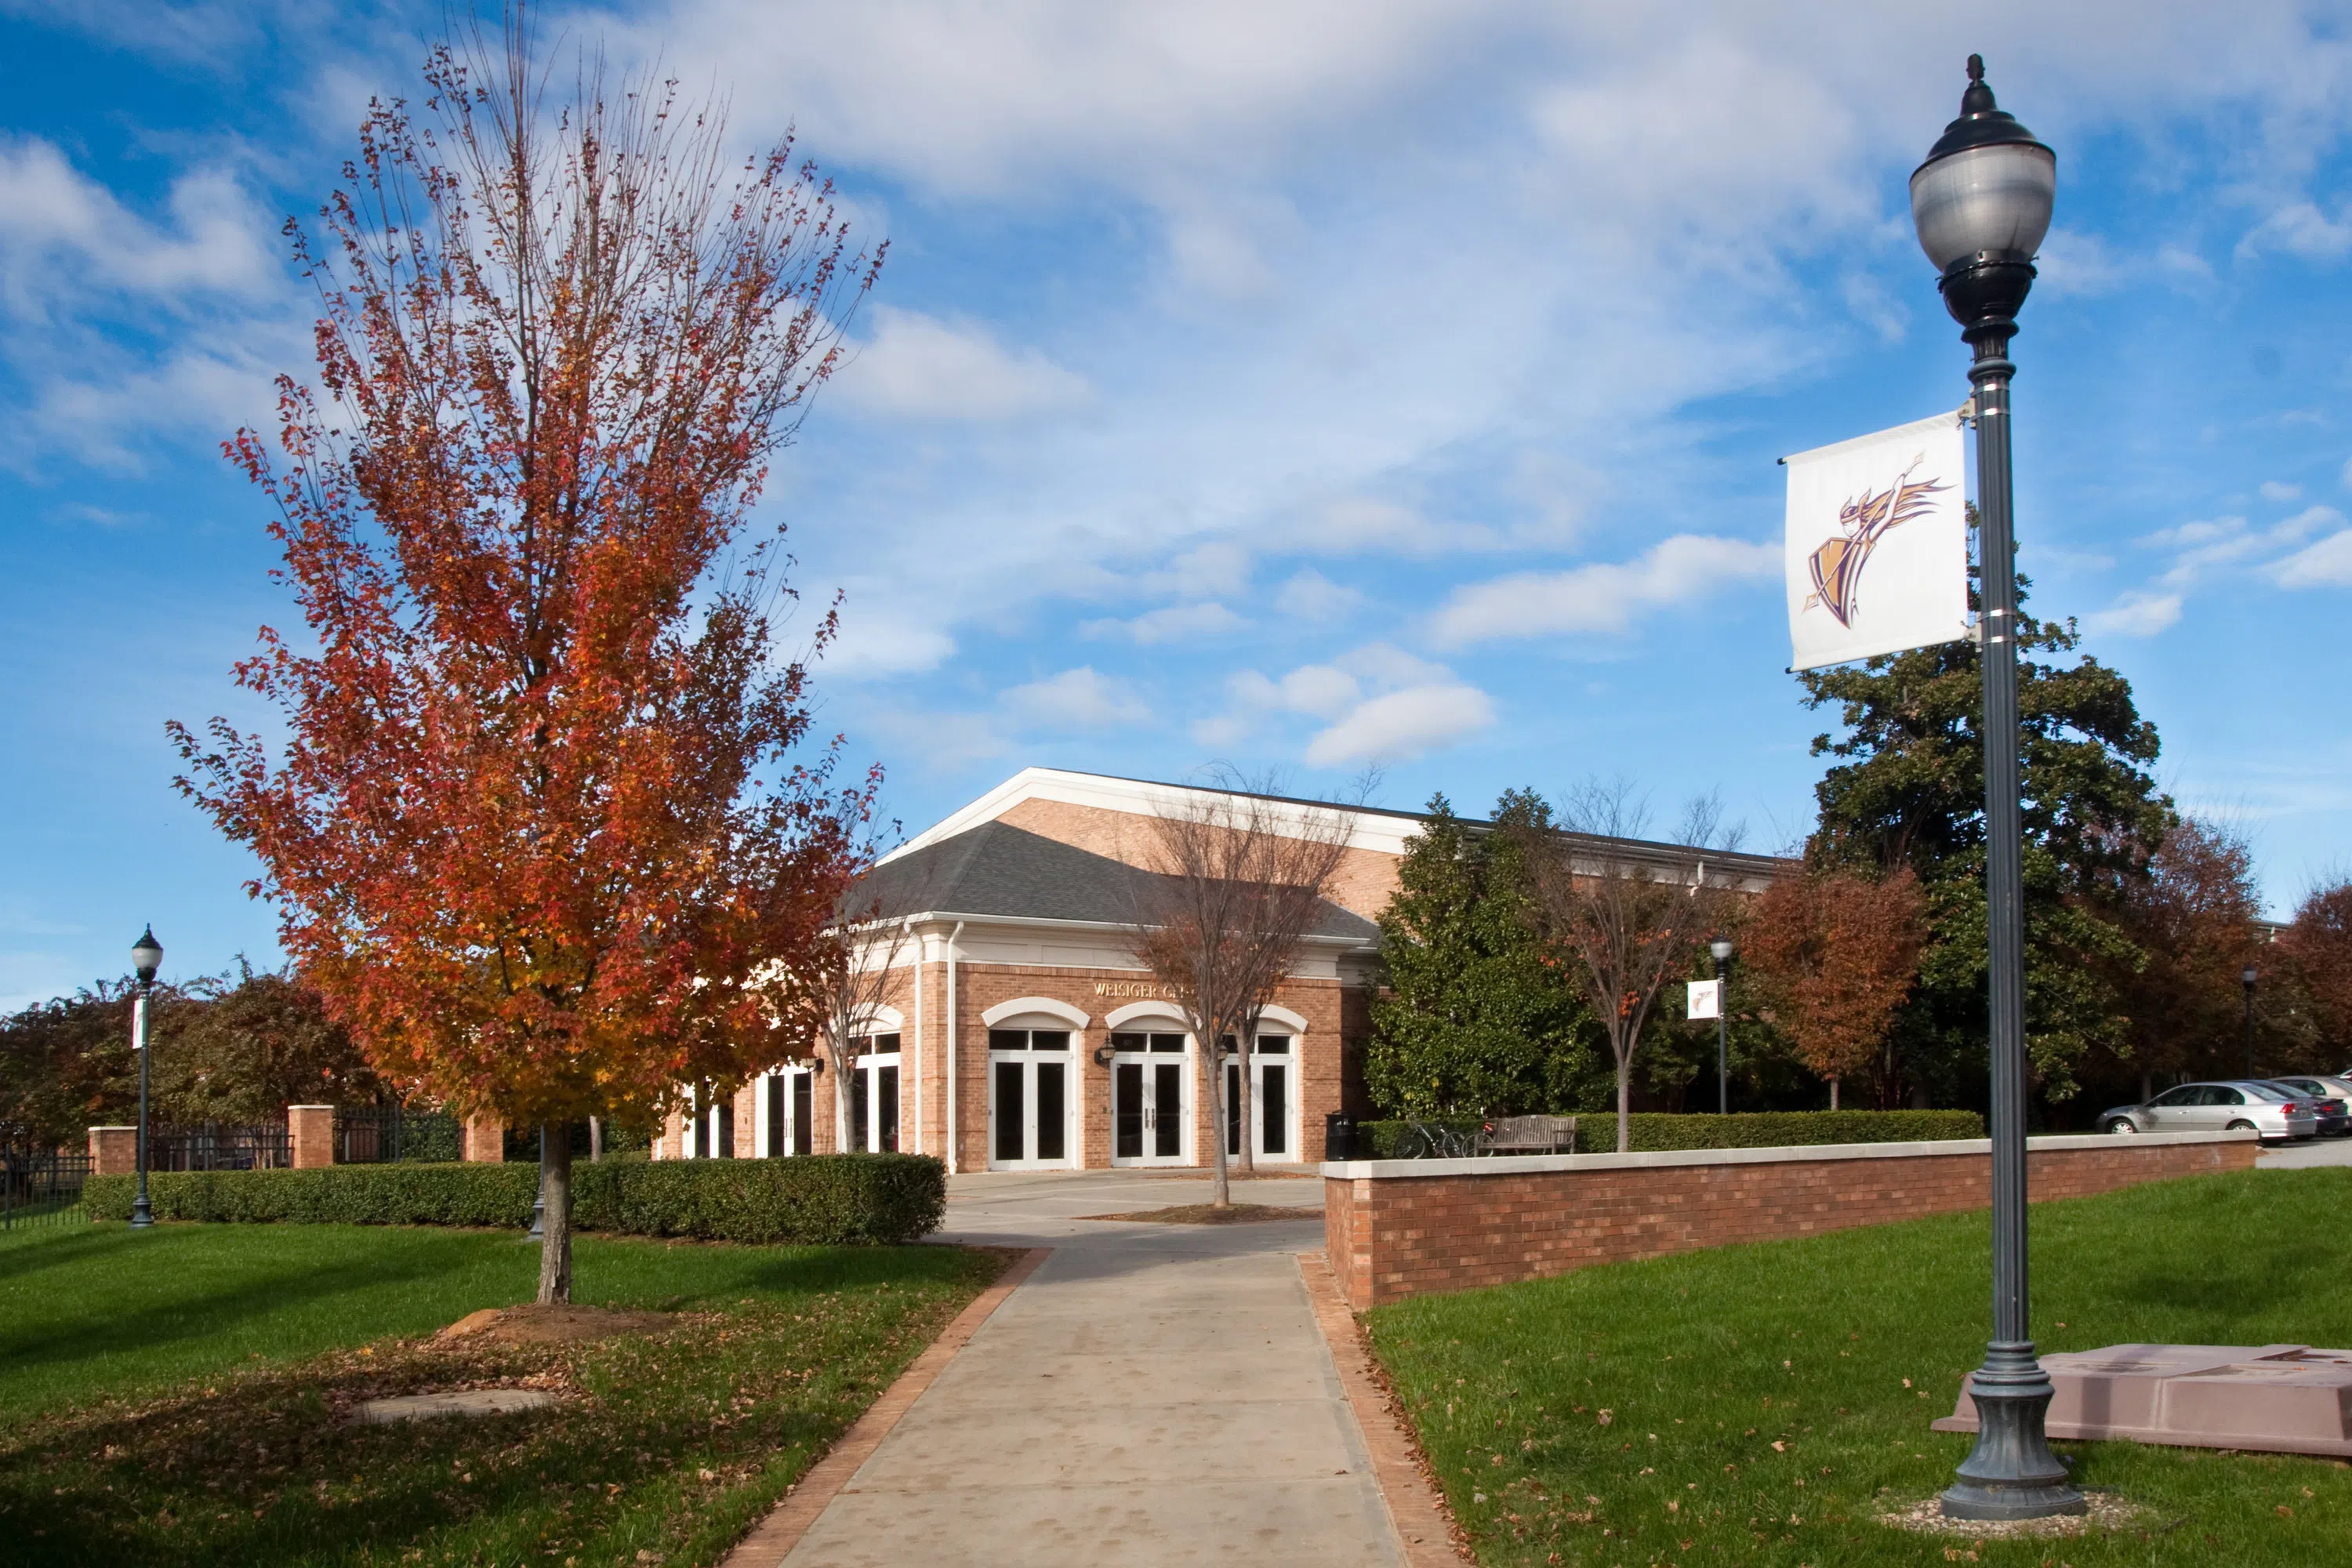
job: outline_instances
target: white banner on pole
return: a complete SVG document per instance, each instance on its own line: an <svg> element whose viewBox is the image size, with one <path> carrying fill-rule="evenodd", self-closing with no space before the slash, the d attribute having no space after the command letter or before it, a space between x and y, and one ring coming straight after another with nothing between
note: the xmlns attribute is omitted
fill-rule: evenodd
<svg viewBox="0 0 2352 1568"><path fill-rule="evenodd" d="M1720 994L1721 981L1716 980L1688 982L1686 1018L1690 1020L1716 1019L1721 1016Z"/></svg>
<svg viewBox="0 0 2352 1568"><path fill-rule="evenodd" d="M1793 669L1812 668L1967 638L1967 533L1964 506L1964 450L1959 416L1947 414L1788 457L1786 576Z"/></svg>

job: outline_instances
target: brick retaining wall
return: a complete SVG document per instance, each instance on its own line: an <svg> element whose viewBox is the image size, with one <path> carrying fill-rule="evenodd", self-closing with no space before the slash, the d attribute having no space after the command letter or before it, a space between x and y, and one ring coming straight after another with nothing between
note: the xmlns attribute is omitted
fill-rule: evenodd
<svg viewBox="0 0 2352 1568"><path fill-rule="evenodd" d="M1325 1163L1328 1256L1349 1302L1358 1310L1417 1294L1476 1288L1546 1277L1591 1265L1989 1207L1990 1142L1975 1140L1676 1152ZM2029 1191L2033 1201L2093 1194L2155 1180L2252 1168L2259 1142L2252 1132L2037 1137L2029 1143Z"/></svg>

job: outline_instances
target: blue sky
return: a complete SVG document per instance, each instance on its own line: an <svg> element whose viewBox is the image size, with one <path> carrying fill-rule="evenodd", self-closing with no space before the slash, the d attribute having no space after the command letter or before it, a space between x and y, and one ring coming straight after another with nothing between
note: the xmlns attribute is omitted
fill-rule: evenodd
<svg viewBox="0 0 2352 1568"><path fill-rule="evenodd" d="M2038 610L2082 617L2088 649L2124 670L2163 734L2165 786L2251 834L2274 909L2352 863L2352 707L2340 693L2352 597L2351 49L2346 8L2270 4L1822 5L1780 16L1747 5L1342 0L678 2L543 14L543 33L726 89L745 148L792 124L892 258L853 334L863 347L779 466L765 505L791 528L804 595L845 590L847 634L820 679L826 721L889 769L888 808L913 831L1026 763L1173 777L1219 759L1327 790L1378 762L1385 805L1625 774L1670 818L1687 794L1716 788L1759 847L1802 835L1819 768L1786 659L1776 457L1958 405L1966 359L1909 232L1904 180L1957 107L1964 55L1982 50L2002 101L2060 151L2061 206L2016 351L2020 535ZM241 891L252 867L171 792L165 719L250 721L226 675L262 623L286 621L258 503L216 455L226 434L268 419L272 374L306 371L307 310L278 228L324 195L370 93L409 93L438 7L0 2L0 1006L114 973L149 919L183 975L272 953L273 916Z"/></svg>

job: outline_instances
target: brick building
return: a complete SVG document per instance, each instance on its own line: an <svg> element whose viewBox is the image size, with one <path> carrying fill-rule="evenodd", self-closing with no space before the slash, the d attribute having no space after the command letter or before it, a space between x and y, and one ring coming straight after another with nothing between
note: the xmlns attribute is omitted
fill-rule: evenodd
<svg viewBox="0 0 2352 1568"><path fill-rule="evenodd" d="M671 1118L655 1157L756 1157L853 1149L935 1153L953 1171L1205 1164L1213 1155L1196 1041L1129 949L1137 879L1153 841L1150 819L1204 792L1190 787L1032 767L917 837L877 866L867 887L904 931L885 998L871 1010L872 1046L844 1093L824 1067L792 1063L756 1079L725 1103ZM1251 1126L1224 1129L1230 1155L1244 1133L1262 1163L1319 1162L1327 1113L1359 1110L1380 914L1396 884L1398 860L1424 818L1412 813L1351 807L1344 860L1301 963L1277 991L1250 1052L1226 1062L1228 1106L1242 1070L1251 1073ZM1711 856L1703 873L1760 888L1780 863L1757 856ZM1686 867L1690 852L1641 846ZM1297 821L1318 807L1297 802Z"/></svg>

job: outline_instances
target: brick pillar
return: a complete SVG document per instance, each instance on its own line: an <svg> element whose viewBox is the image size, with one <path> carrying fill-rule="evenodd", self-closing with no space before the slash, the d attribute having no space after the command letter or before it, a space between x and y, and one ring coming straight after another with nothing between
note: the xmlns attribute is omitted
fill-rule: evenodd
<svg viewBox="0 0 2352 1568"><path fill-rule="evenodd" d="M469 1163L504 1163L504 1123L497 1118L488 1116L468 1117L463 1127L463 1161Z"/></svg>
<svg viewBox="0 0 2352 1568"><path fill-rule="evenodd" d="M328 1167L334 1163L334 1107L320 1105L288 1106L291 1167L297 1170Z"/></svg>
<svg viewBox="0 0 2352 1568"><path fill-rule="evenodd" d="M89 1152L92 1161L92 1173L100 1175L131 1175L136 1173L138 1129L134 1126L108 1126L88 1128Z"/></svg>

